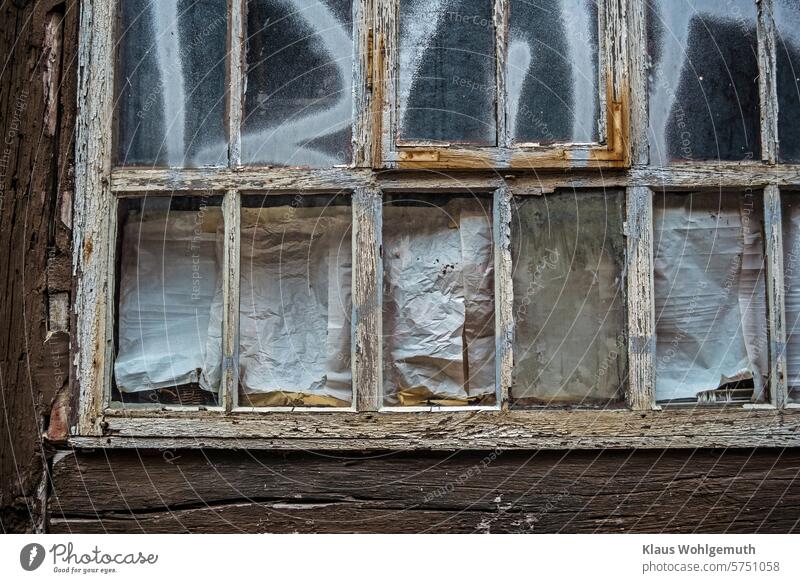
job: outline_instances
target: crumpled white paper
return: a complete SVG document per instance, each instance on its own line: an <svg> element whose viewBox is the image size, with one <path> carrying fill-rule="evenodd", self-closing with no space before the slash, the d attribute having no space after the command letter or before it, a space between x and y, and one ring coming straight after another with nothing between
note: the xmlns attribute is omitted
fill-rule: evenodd
<svg viewBox="0 0 800 583"><path fill-rule="evenodd" d="M654 200L654 243L655 307L657 342L656 367L656 396L658 400L690 398L737 380L754 379L754 400L763 400L768 356L766 321L766 303L759 198L731 193L710 194L670 195Z"/></svg>
<svg viewBox="0 0 800 583"><path fill-rule="evenodd" d="M475 201L456 200L442 207L426 206L384 206L383 253L384 275L383 302L384 365L384 391L388 404L396 404L396 392L411 390L428 392L437 398L465 399L493 394L495 390L495 364L494 295L491 215Z"/></svg>
<svg viewBox="0 0 800 583"><path fill-rule="evenodd" d="M800 387L800 204L786 204L783 208L783 229L785 302L786 334L787 383L790 390L790 396L800 396L796 394Z"/></svg>
<svg viewBox="0 0 800 583"><path fill-rule="evenodd" d="M239 388L248 393L264 393L279 391L328 396L349 401L352 395L351 358L351 207L331 207L323 208L300 208L282 207L243 209L241 227Z"/></svg>
<svg viewBox="0 0 800 583"><path fill-rule="evenodd" d="M221 211L215 207L205 207L199 211L148 212L130 217L124 228L121 256L118 353L115 360L115 378L118 389L123 392L137 392L196 383L206 390L218 391L221 369L221 310L212 316L212 301L216 294L221 298L220 259L221 241L217 226L221 224Z"/></svg>

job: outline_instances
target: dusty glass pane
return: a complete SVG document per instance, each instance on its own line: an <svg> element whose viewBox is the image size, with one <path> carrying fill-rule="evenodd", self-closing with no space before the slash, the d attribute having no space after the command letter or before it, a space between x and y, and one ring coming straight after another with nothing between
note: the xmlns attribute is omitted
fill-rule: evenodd
<svg viewBox="0 0 800 583"><path fill-rule="evenodd" d="M113 401L127 403L203 405L216 404L221 378L222 346L222 283L223 223L219 197L203 196L179 198L145 196L120 199L117 292L116 357L114 367Z"/></svg>
<svg viewBox="0 0 800 583"><path fill-rule="evenodd" d="M387 196L383 214L383 351L384 403L389 406L494 404L495 400L495 363L494 286L491 198L463 198L407 195Z"/></svg>
<svg viewBox="0 0 800 583"><path fill-rule="evenodd" d="M121 21L119 25L119 62L117 76L118 99L116 103L117 129L115 155L118 165L198 166L203 165L223 165L228 162L225 126L225 95L227 19L227 3L223 0L125 0L121 5Z"/></svg>
<svg viewBox="0 0 800 583"><path fill-rule="evenodd" d="M325 167L351 164L351 144L353 72L352 0L249 0L247 20L245 120L243 124L242 155L244 163L315 167Z"/></svg>
<svg viewBox="0 0 800 583"><path fill-rule="evenodd" d="M596 0L511 0L510 5L507 72L508 125L511 135L516 142L550 143L557 142L598 142L599 97L598 20Z"/></svg>
<svg viewBox="0 0 800 583"><path fill-rule="evenodd" d="M800 162L800 132L796 130L800 125L800 0L775 0L774 11L777 35L776 41L777 83L779 113L778 117L779 155L781 161Z"/></svg>
<svg viewBox="0 0 800 583"><path fill-rule="evenodd" d="M752 0L649 0L648 5L648 50L651 63L649 70L650 157L652 162L658 164L697 160L741 160L760 159L760 106L758 86L756 19L756 3Z"/></svg>
<svg viewBox="0 0 800 583"><path fill-rule="evenodd" d="M514 295L514 374L510 398L512 407L558 405L606 406L622 400L626 373L626 346L625 327L623 214L624 198L621 192L583 192L576 194L561 193L544 197L519 197L515 199L511 233Z"/></svg>
<svg viewBox="0 0 800 583"><path fill-rule="evenodd" d="M349 196L248 196L243 199L241 219L239 378L239 406L305 406L350 407L352 402L351 347L352 214Z"/></svg>
<svg viewBox="0 0 800 583"><path fill-rule="evenodd" d="M654 200L654 277L656 332L656 397L659 402L702 402L763 401L766 397L767 347L764 259L762 238L763 226L761 195L717 192L700 194L660 194Z"/></svg>
<svg viewBox="0 0 800 583"><path fill-rule="evenodd" d="M457 0L446 2L439 0L400 0L400 51L398 99L399 137L401 141L427 141L451 143L491 145L496 144L495 99L495 35L492 17L494 3L490 0Z"/></svg>
<svg viewBox="0 0 800 583"><path fill-rule="evenodd" d="M786 337L787 381L790 399L795 402L800 401L800 198L796 192L782 192L782 210L784 255L783 260L784 270Z"/></svg>

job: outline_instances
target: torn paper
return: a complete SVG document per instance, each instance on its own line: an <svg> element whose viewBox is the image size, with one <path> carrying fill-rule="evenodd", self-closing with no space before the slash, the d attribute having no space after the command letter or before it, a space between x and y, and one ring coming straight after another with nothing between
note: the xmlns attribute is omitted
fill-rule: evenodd
<svg viewBox="0 0 800 583"><path fill-rule="evenodd" d="M437 400L442 404L462 404L495 394L494 293L491 216L477 201L455 200L445 206L385 206L384 211L383 247L384 269L383 312L384 355L384 392L386 405L411 405Z"/></svg>
<svg viewBox="0 0 800 583"><path fill-rule="evenodd" d="M732 382L753 380L752 400L763 400L768 356L766 322L766 308L760 204L752 194L710 193L686 195L667 195L654 200L654 243L655 309L657 342L656 365L656 396L658 401L694 398Z"/></svg>
<svg viewBox="0 0 800 583"><path fill-rule="evenodd" d="M247 394L286 393L294 395L284 399L279 395L267 398L271 404L287 404L306 395L329 397L349 403L352 399L351 354L351 207L301 208L281 207L243 209L241 227L240 318L239 362L240 390ZM259 400L254 397L250 405Z"/></svg>
<svg viewBox="0 0 800 583"><path fill-rule="evenodd" d="M197 383L205 390L218 391L221 368L221 319L211 314L212 301L215 295L221 297L220 260L222 216L217 207L202 207L197 211L146 211L142 214L131 213L124 227L121 250L118 351L115 362L115 381L120 392L138 392Z"/></svg>

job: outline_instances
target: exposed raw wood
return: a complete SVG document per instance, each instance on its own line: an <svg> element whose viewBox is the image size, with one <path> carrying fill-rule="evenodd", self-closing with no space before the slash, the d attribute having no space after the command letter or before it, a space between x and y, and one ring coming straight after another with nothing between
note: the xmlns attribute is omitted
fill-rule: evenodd
<svg viewBox="0 0 800 583"><path fill-rule="evenodd" d="M353 381L356 409L360 411L377 411L382 405L382 310L382 289L383 275L381 251L382 247L382 199L380 193L372 189L357 189L353 196L353 288L352 297L353 305L352 320L354 328L352 351Z"/></svg>
<svg viewBox="0 0 800 583"><path fill-rule="evenodd" d="M797 529L800 507L796 493L800 456L796 451L765 450L613 452L523 452L497 451L372 455L350 451L334 457L302 452L292 453L155 451L107 452L69 454L54 464L49 531L59 533L108 532L563 532L789 532Z"/></svg>
<svg viewBox="0 0 800 583"><path fill-rule="evenodd" d="M48 451L40 439L52 410L72 396L69 381L71 370L69 332L63 330L70 314L62 312L71 290L71 238L69 221L73 180L74 129L76 101L76 54L78 27L78 2L71 0L34 2L7 2L0 4L0 51L4 63L0 77L0 283L0 410L0 533L31 532L42 530L48 492L46 476Z"/></svg>
<svg viewBox="0 0 800 583"><path fill-rule="evenodd" d="M783 233L780 188L769 184L764 190L764 216L765 250L769 344L769 380L770 400L775 407L783 407L787 400L787 364L785 351L786 343L784 269L783 264Z"/></svg>
<svg viewBox="0 0 800 583"><path fill-rule="evenodd" d="M661 411L597 410L549 410L401 413L362 413L332 412L307 415L294 413L240 414L226 416L211 412L152 412L147 416L122 411L104 418L105 434L101 437L72 437L70 445L83 447L132 447L139 439L141 447L195 447L309 449L373 449L380 448L429 449L502 448L507 449L634 448L729 447L800 447L800 410L750 409L736 406L724 407L701 406L694 408L673 408Z"/></svg>
<svg viewBox="0 0 800 583"><path fill-rule="evenodd" d="M648 410L655 407L655 319L654 310L652 193L650 189L645 187L632 187L627 189L627 216L626 225L627 247L627 306L628 328L628 380L627 403L632 410Z"/></svg>
<svg viewBox="0 0 800 583"><path fill-rule="evenodd" d="M354 53L355 57L353 85L354 96L353 105L353 117L354 121L352 143L354 164L358 167L370 167L373 162L372 149L373 117L373 110L375 106L373 102L373 68L374 33L372 21L372 0L354 0L353 5L353 20L354 24L353 37L355 41Z"/></svg>
<svg viewBox="0 0 800 583"><path fill-rule="evenodd" d="M509 12L508 0L494 0L493 11L493 23L495 31L496 77L496 97L495 104L496 112L495 116L497 128L497 145L502 148L508 148L511 144L510 130L507 126L508 104L506 91L508 41L507 37Z"/></svg>

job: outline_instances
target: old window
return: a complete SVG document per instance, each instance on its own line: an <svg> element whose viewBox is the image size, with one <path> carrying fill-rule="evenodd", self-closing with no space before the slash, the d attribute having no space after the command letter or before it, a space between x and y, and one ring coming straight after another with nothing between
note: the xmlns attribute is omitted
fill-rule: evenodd
<svg viewBox="0 0 800 583"><path fill-rule="evenodd" d="M726 447L797 443L800 360L795 191L800 187L793 151L793 26L797 4L783 0L737 0L731 3L601 0L419 2L415 0L124 0L86 1L82 18L74 262L78 277L76 370L82 396L72 443L91 446L344 448L583 447Z"/></svg>

